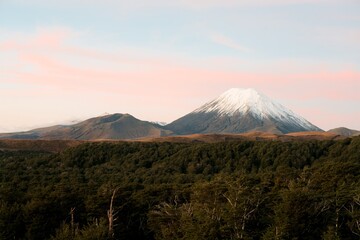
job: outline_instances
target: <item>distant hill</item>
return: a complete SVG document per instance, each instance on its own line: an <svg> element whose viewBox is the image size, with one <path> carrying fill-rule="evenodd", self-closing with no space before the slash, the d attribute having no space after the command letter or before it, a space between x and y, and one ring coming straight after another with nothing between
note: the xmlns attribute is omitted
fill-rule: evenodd
<svg viewBox="0 0 360 240"><path fill-rule="evenodd" d="M26 132L14 133L0 134L0 138L5 139L36 139L59 140L91 140L124 139L134 139L146 137L158 137L172 135L172 131L163 129L160 125L146 121L142 121L128 114L120 114L118 113L89 119L73 125L61 125L31 130Z"/></svg>
<svg viewBox="0 0 360 240"><path fill-rule="evenodd" d="M338 127L340 128L336 128L328 130L327 132L337 134L343 136L349 137L354 136L358 136L360 135L360 131L356 130L349 129L344 127Z"/></svg>

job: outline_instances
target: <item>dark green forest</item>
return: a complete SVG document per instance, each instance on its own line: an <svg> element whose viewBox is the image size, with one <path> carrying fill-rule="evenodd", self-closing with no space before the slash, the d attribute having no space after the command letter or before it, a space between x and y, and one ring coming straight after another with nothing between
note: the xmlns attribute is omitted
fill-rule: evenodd
<svg viewBox="0 0 360 240"><path fill-rule="evenodd" d="M360 137L335 141L239 141L215 143L179 143L99 142L87 143L56 153L36 151L0 151L0 239L64 239L182 239L186 240L235 239L360 239Z"/></svg>

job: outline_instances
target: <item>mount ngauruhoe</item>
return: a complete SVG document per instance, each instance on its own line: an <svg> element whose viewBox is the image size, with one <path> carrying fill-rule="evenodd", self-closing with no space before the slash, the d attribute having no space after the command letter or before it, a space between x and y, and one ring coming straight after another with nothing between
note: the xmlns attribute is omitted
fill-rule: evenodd
<svg viewBox="0 0 360 240"><path fill-rule="evenodd" d="M262 94L252 89L230 89L215 99L207 103L190 113L167 125L163 125L137 119L129 114L115 114L92 118L76 124L70 125L61 125L32 130L27 132L0 134L0 138L17 139L72 139L85 140L108 139L132 139L178 135L214 133L243 133L255 131L279 134L284 134L292 132L315 131L323 131L315 126L302 117Z"/></svg>
<svg viewBox="0 0 360 240"><path fill-rule="evenodd" d="M314 131L323 131L315 126L302 117L294 113L285 107L253 89L238 89L234 88L229 90L222 94L217 98L205 104L199 108L175 121L165 127L179 135L198 133L241 133L253 131L272 132L270 133L282 134L291 132Z"/></svg>

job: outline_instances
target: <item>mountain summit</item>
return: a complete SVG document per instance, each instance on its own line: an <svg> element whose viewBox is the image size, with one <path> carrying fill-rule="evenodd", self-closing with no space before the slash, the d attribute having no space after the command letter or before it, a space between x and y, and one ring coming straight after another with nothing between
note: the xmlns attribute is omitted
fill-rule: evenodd
<svg viewBox="0 0 360 240"><path fill-rule="evenodd" d="M188 114L166 126L169 129L178 134L207 133L240 133L252 131L262 131L276 133L284 133L306 131L322 131L320 129L309 122L301 116L294 113L290 110L261 93L253 89L244 89L234 88L225 92L215 99L207 103Z"/></svg>

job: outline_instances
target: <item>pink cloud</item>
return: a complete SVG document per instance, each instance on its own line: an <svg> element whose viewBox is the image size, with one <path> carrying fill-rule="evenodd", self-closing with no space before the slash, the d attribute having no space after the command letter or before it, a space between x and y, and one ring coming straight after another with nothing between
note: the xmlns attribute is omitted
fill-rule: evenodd
<svg viewBox="0 0 360 240"><path fill-rule="evenodd" d="M15 68L4 69L7 73L17 77L18 81L56 86L69 89L83 87L90 89L99 90L98 83L102 82L103 89L118 90L117 85L122 82L122 89L129 91L139 85L154 88L159 85L170 88L175 85L179 90L189 91L185 85L190 84L198 89L205 85L214 89L225 88L237 86L247 86L267 90L275 90L280 88L287 89L289 96L296 97L296 90L300 89L304 90L303 98L314 98L318 97L359 100L359 96L355 90L360 88L360 75L358 71L352 70L342 70L314 69L308 70L299 68L299 63L275 66L272 70L262 70L260 74L257 69L246 71L235 69L231 70L219 67L222 59L208 61L199 68L185 63L186 59L180 62L161 56L151 57L142 55L135 51L125 53L121 52L109 53L97 50L89 49L67 44L67 40L76 36L76 32L65 28L56 28L54 29L40 29L34 35L20 38L22 41L11 39L0 44L0 49L17 53L18 61L14 62ZM232 40L220 35L219 40L224 40L224 44L233 42ZM94 59L96 65L90 65L82 60ZM286 73L286 68L292 68L290 73ZM246 66L246 60L238 64ZM230 62L225 62L224 66ZM29 67L33 70L28 71ZM235 48L240 46L234 45Z"/></svg>
<svg viewBox="0 0 360 240"><path fill-rule="evenodd" d="M46 46L53 47L58 47L63 44L66 40L74 36L75 32L67 28L61 28L57 27L59 28L48 30L49 29L39 28L37 31L36 35L31 39L30 44L36 47L42 47Z"/></svg>
<svg viewBox="0 0 360 240"><path fill-rule="evenodd" d="M360 89L360 73L355 71L322 71L311 73L294 73L290 74L272 73L260 73L232 71L226 71L219 69L214 69L198 68L173 64L156 59L147 61L143 60L136 61L131 59L127 64L125 59L119 63L119 67L123 62L127 65L144 66L144 69L138 68L137 70L116 68L111 69L98 67L80 66L72 65L64 61L40 54L32 53L23 53L18 56L23 66L32 66L36 71L31 72L15 70L7 71L8 74L16 76L18 81L43 85L48 85L57 86L63 89L73 89L82 88L107 91L118 91L120 84L122 90L128 92L135 91L139 85L151 89L161 85L163 89L175 87L182 92L191 92L187 86L189 83L195 88L194 92L201 88L205 85L217 90L220 85L227 89L234 86L245 87L253 87L261 89L273 89L273 87L281 86L288 89L289 96L307 99L323 97L333 99L345 99L360 100L360 96L357 93L356 89ZM299 89L303 89L302 94L295 94ZM101 81L101 87L98 86Z"/></svg>
<svg viewBox="0 0 360 240"><path fill-rule="evenodd" d="M48 99L55 96L59 98L69 95L72 102L80 101L84 98L91 106L100 101L99 109L106 108L109 103L116 103L119 112L126 111L144 119L162 120L169 121L186 113L231 87L253 87L276 99L310 100L315 99L354 101L360 101L360 96L357 91L360 87L360 72L353 69L331 70L325 67L309 71L290 65L291 71L282 71L283 66L265 71L245 71L220 67L218 63L224 61L220 58L206 62L196 67L183 61L176 60L161 56L154 57L141 54L137 51L124 53L120 52L109 53L93 49L79 47L68 43L73 37L72 31L54 30L49 31L43 30L31 36L25 37L21 40L11 39L0 44L0 49L4 52L11 52L16 54L17 58L11 64L15 67L3 69L0 81L14 83L27 84L34 88L30 91L20 92L16 90L1 94L9 99L22 99L21 96L34 97ZM335 111L327 115L323 114L317 118L318 124L326 120L323 116L329 116L336 115ZM83 60L93 60L96 64L91 64ZM355 115L355 119L359 120L359 116ZM247 65L245 61L239 63Z"/></svg>
<svg viewBox="0 0 360 240"><path fill-rule="evenodd" d="M28 48L35 49L58 48L65 43L66 40L70 39L79 34L69 28L61 27L55 27L51 28L37 28L36 33L28 35L24 34L16 33L11 33L12 37L7 40L0 43L0 50L12 50L16 49L19 50L30 49Z"/></svg>

